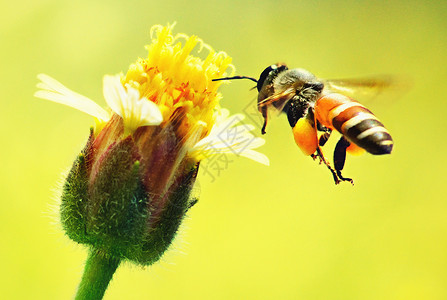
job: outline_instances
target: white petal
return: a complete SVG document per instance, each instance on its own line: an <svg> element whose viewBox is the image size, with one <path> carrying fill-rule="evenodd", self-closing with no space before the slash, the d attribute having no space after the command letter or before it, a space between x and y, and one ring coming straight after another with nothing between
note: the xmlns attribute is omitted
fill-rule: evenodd
<svg viewBox="0 0 447 300"><path fill-rule="evenodd" d="M269 166L270 164L269 160L267 156L259 152L252 150L249 150L242 152L240 155L251 159L262 164Z"/></svg>
<svg viewBox="0 0 447 300"><path fill-rule="evenodd" d="M122 117L125 127L132 131L142 126L159 125L163 120L161 112L159 108L156 104L144 97L140 97L139 91L129 86L126 90L122 84L119 75L113 76L105 76L104 79L103 93L106 101L109 106L114 112Z"/></svg>
<svg viewBox="0 0 447 300"><path fill-rule="evenodd" d="M250 148L252 149L260 147L264 145L265 144L265 140L263 138L257 137L253 138L252 136L252 140L250 142Z"/></svg>
<svg viewBox="0 0 447 300"><path fill-rule="evenodd" d="M128 89L129 94L133 90L136 94L137 97L131 97L133 102L128 104L131 106L127 108L129 113L129 117L133 115L140 115L136 117L139 121L139 126L143 126L158 125L163 121L163 117L159 108L155 103L151 101L146 98L139 98L139 91L130 87Z"/></svg>
<svg viewBox="0 0 447 300"><path fill-rule="evenodd" d="M221 132L226 128L230 128L234 126L245 119L245 115L241 114L236 114L231 116L227 116L229 115L229 111L226 109L221 109L222 112L218 114L216 118L216 122L211 131L210 134L211 135L217 132L217 133Z"/></svg>
<svg viewBox="0 0 447 300"><path fill-rule="evenodd" d="M56 80L47 75L43 74L39 74L37 77L41 82L37 84L37 87L41 89L34 94L36 97L52 101L58 103L66 105L79 110L92 116L96 118L101 121L106 122L110 119L109 113L92 100L73 91L67 88Z"/></svg>
<svg viewBox="0 0 447 300"><path fill-rule="evenodd" d="M114 112L122 117L123 117L123 103L122 99L127 99L126 92L123 86L120 81L120 76L118 75L113 76L105 75L103 81L103 93L105 100L107 104L112 110Z"/></svg>
<svg viewBox="0 0 447 300"><path fill-rule="evenodd" d="M244 119L244 115L240 114L229 116L229 111L223 108L216 116L216 122L208 136L197 142L192 148L190 152L190 155L200 158L209 157L221 154L231 154L243 156L266 165L269 165L268 157L263 154L253 150L261 146L265 143L264 139L257 137L250 133L255 127L248 124L237 125Z"/></svg>
<svg viewBox="0 0 447 300"><path fill-rule="evenodd" d="M218 109L216 116L216 123L220 123L224 120L228 118L230 115L230 111L227 109L223 108L219 110ZM244 117L243 114L242 116Z"/></svg>

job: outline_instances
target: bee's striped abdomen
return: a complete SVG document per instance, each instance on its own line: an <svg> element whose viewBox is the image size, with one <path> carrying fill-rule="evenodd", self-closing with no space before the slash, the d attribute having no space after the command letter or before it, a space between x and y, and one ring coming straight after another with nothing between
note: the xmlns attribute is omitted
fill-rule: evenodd
<svg viewBox="0 0 447 300"><path fill-rule="evenodd" d="M378 155L391 153L393 142L391 136L388 131L380 121L376 118L372 112L359 103L343 95L334 93L324 96L317 100L315 108L317 119L322 125L330 128L334 128L345 136L349 140L370 153Z"/></svg>

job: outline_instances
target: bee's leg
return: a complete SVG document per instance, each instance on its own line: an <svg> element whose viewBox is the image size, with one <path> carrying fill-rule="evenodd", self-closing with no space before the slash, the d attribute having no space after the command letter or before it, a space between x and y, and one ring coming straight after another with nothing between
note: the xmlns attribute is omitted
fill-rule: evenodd
<svg viewBox="0 0 447 300"><path fill-rule="evenodd" d="M266 130L265 130L267 123L267 118L265 118L264 121L261 131L261 132L263 135L266 134Z"/></svg>
<svg viewBox="0 0 447 300"><path fill-rule="evenodd" d="M317 156L320 160L320 163L323 162L331 172L332 173L335 184L339 184L340 182L340 181L339 177L338 177L336 172L325 159L323 154L320 148L321 147L317 147L317 155L311 155L314 160Z"/></svg>
<svg viewBox="0 0 447 300"><path fill-rule="evenodd" d="M321 135L319 139L319 146L321 147L325 145L325 144L328 140L331 134L332 130L330 129L329 129Z"/></svg>
<svg viewBox="0 0 447 300"><path fill-rule="evenodd" d="M334 152L334 165L338 178L343 181L348 181L352 184L354 184L353 179L350 178L346 178L342 176L341 171L343 170L346 158L346 150L349 146L351 142L348 141L342 136L338 142L337 143Z"/></svg>
<svg viewBox="0 0 447 300"><path fill-rule="evenodd" d="M268 115L267 110L267 106L266 108L265 106L261 108L262 115L264 119L264 122L262 127L261 132L263 135L266 134L266 129L265 131L267 124Z"/></svg>
<svg viewBox="0 0 447 300"><path fill-rule="evenodd" d="M320 124L321 123L317 121L317 130L323 132L325 132L320 136L319 141L319 146L322 147L325 145L329 138L331 134L332 130L332 129L326 127Z"/></svg>

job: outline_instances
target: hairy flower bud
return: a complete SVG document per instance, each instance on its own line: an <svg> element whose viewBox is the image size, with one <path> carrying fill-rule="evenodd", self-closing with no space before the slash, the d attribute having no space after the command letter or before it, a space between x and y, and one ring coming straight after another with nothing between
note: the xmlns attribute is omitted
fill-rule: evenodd
<svg viewBox="0 0 447 300"><path fill-rule="evenodd" d="M191 161L184 161L180 166L176 166L175 147L175 141L162 139L159 143L151 145L151 149L140 149L131 136L113 143L100 155L95 150L95 139L92 132L85 148L74 164L68 176L63 189L61 208L61 220L67 235L76 242L87 244L123 259L128 259L144 265L151 264L156 261L169 246L183 217L191 205L190 193L196 177L198 165ZM144 155L150 152L150 158Z"/></svg>

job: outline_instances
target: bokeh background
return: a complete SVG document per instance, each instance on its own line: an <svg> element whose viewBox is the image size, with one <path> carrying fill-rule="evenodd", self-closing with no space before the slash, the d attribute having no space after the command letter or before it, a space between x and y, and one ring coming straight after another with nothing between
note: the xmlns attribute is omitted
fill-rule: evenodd
<svg viewBox="0 0 447 300"><path fill-rule="evenodd" d="M147 268L124 264L119 268L104 299L447 299L447 215L445 139L447 60L447 2L443 1L151 1L24 1L2 1L0 16L1 103L0 232L0 299L71 299L80 278L87 251L64 236L57 221L57 202L54 197L62 179L61 173L67 169L85 142L92 118L70 108L33 98L37 73L46 72L74 90L104 104L102 96L102 75L125 71L130 63L146 55L144 47L149 41L149 30L152 25L178 22L174 31L198 35L216 49L225 51L232 56L238 73L257 77L266 66L279 61L308 69L321 77L335 78L387 73L411 75L414 86L408 91L366 103L388 127L396 142L392 155L383 158L366 155L348 158L345 175L355 177L355 187L347 183L335 186L327 170L301 153L294 143L287 120L282 116L271 122L262 151L270 157L271 166L267 167L243 158L235 158L212 176L203 172L199 176L200 201L190 212L174 245L159 263ZM249 81L237 81L223 87L223 105L234 112L252 110L256 93ZM259 126L257 118L247 118L247 122Z"/></svg>

